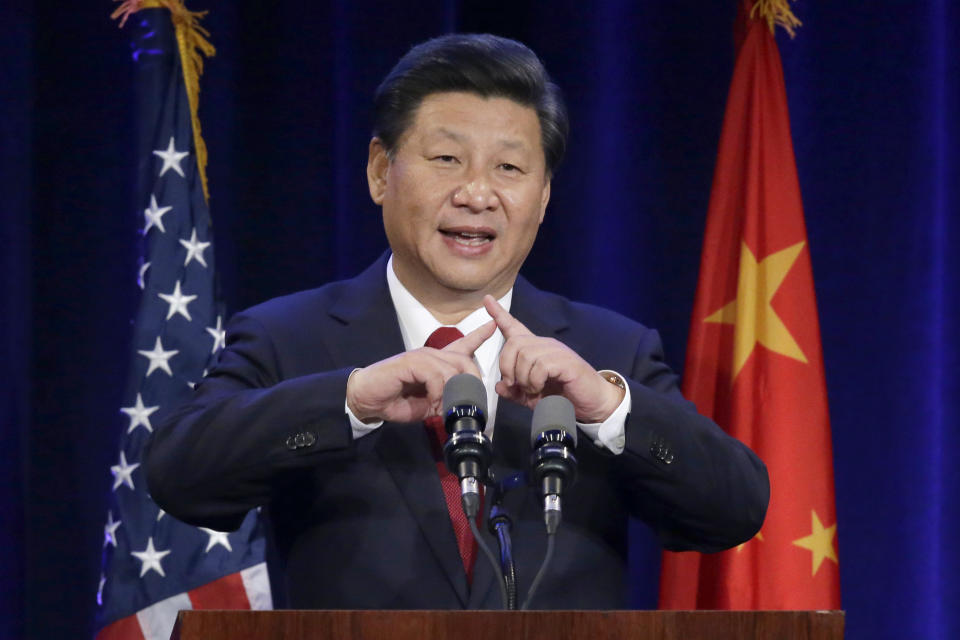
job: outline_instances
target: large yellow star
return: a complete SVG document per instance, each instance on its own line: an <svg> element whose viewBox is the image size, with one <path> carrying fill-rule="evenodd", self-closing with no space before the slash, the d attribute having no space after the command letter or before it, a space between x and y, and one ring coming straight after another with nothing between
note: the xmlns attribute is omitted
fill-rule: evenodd
<svg viewBox="0 0 960 640"><path fill-rule="evenodd" d="M829 527L825 528L818 517L815 511L811 510L811 519L812 533L808 536L793 541L793 545L812 551L812 576L816 574L825 558L829 559L838 564L838 558L834 548L834 539L836 532L836 523Z"/></svg>
<svg viewBox="0 0 960 640"><path fill-rule="evenodd" d="M772 351L805 363L807 359L792 335L771 305L771 301L806 243L802 241L794 245L770 255L758 262L746 243L742 243L736 298L705 318L705 322L735 325L734 340L733 379L737 376L758 343Z"/></svg>

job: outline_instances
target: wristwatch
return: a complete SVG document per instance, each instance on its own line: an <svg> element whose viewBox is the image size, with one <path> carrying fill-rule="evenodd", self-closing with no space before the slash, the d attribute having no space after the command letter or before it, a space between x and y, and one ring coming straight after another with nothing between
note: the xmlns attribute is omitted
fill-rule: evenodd
<svg viewBox="0 0 960 640"><path fill-rule="evenodd" d="M625 391L626 389L626 383L619 374L610 370L601 370L597 372L608 382L616 386Z"/></svg>

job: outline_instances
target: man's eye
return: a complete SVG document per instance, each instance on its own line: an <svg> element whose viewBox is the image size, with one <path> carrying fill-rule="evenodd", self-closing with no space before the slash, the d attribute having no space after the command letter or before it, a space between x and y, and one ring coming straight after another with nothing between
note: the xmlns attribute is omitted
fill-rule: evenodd
<svg viewBox="0 0 960 640"><path fill-rule="evenodd" d="M458 161L456 157L452 155L441 154L432 158L432 160L438 161L442 163L455 163Z"/></svg>
<svg viewBox="0 0 960 640"><path fill-rule="evenodd" d="M499 168L509 172L513 172L522 173L521 169L515 165L508 163L502 163Z"/></svg>

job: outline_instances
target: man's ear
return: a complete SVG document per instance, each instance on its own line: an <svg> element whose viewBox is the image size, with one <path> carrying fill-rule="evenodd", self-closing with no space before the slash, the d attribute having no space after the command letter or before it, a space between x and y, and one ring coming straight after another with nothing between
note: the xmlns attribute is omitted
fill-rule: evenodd
<svg viewBox="0 0 960 640"><path fill-rule="evenodd" d="M369 146L367 170L368 186L371 197L375 204L382 205L383 200L386 189L386 178L390 161L385 148L382 142L379 138L375 137L371 139Z"/></svg>
<svg viewBox="0 0 960 640"><path fill-rule="evenodd" d="M539 221L542 224L545 216L545 212L550 198L551 190L551 181L548 177L541 193L541 211Z"/></svg>

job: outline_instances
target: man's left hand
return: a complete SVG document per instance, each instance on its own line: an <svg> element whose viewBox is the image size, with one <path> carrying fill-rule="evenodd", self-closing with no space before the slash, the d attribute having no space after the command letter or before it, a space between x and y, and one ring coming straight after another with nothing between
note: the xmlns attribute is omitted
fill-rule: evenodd
<svg viewBox="0 0 960 640"><path fill-rule="evenodd" d="M619 405L623 398L624 391L606 380L574 351L556 339L537 336L507 311L491 295L484 297L484 305L506 339L500 355L501 379L494 388L500 396L532 409L544 396L560 394L572 402L578 422L583 423L599 423L605 421Z"/></svg>

